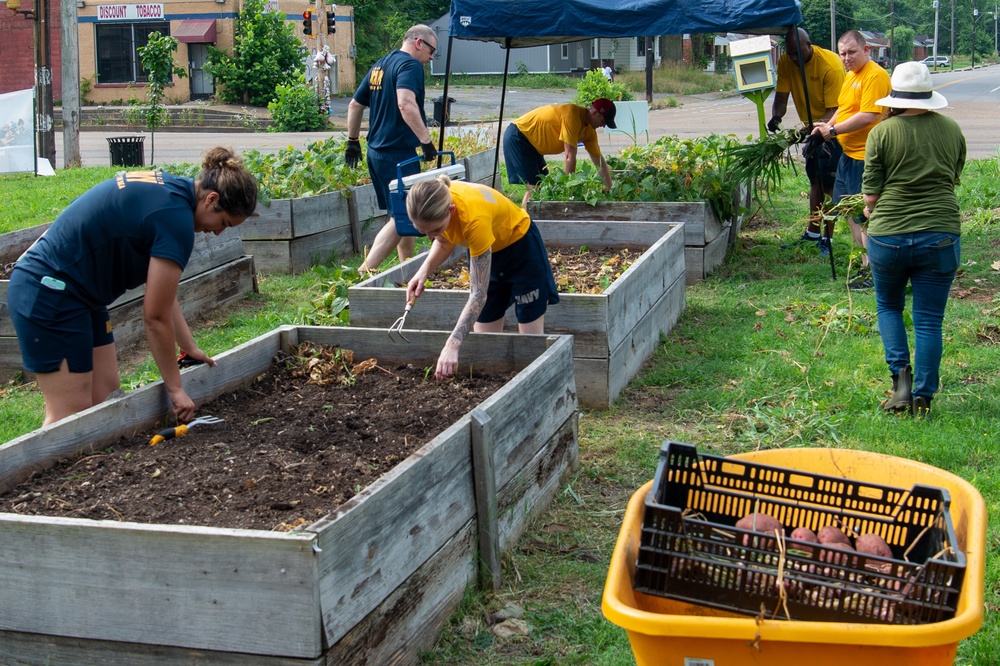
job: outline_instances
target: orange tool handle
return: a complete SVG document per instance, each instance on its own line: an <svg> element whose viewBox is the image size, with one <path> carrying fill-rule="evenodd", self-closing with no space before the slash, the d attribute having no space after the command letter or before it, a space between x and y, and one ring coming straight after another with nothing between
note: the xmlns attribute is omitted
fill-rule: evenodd
<svg viewBox="0 0 1000 666"><path fill-rule="evenodd" d="M187 433L188 429L186 425L182 424L176 427L170 428L161 431L150 440L150 445L153 446L164 441L177 437L182 436Z"/></svg>

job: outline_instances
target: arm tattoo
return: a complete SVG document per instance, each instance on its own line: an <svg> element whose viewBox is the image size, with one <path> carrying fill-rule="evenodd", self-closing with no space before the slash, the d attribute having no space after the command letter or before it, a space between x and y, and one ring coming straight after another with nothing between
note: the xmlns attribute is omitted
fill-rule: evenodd
<svg viewBox="0 0 1000 666"><path fill-rule="evenodd" d="M464 308L452 333L452 337L460 344L472 330L485 304L487 297L487 290L490 277L491 259L492 251L488 250L482 255L470 258L470 299Z"/></svg>

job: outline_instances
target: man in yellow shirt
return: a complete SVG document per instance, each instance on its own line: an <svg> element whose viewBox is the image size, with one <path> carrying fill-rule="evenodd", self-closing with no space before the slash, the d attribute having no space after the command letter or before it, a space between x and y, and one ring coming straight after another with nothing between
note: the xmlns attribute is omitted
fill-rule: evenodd
<svg viewBox="0 0 1000 666"><path fill-rule="evenodd" d="M526 184L526 190L521 206L525 207L541 177L548 173L544 155L563 153L564 157L564 172L575 173L578 144L582 143L602 177L606 188L610 189L612 182L609 168L602 155L595 129L606 126L616 130L615 118L616 108L613 102L606 98L598 98L588 108L572 104L557 104L540 107L522 116L508 126L503 136L503 148L510 184Z"/></svg>
<svg viewBox="0 0 1000 666"><path fill-rule="evenodd" d="M785 53L778 60L776 89L772 106L772 116L766 129L775 133L787 109L788 98L791 94L797 114L804 128L811 130L815 122L828 122L836 116L838 100L844 80L844 67L837 53L812 45L805 30L793 28L785 35ZM820 221L826 195L832 196L836 172L843 151L837 141L825 141L814 150L804 151L806 171L810 184L809 206L810 214L807 228L800 239L782 246L783 249L803 243L816 243L823 255L829 254L829 239L832 235L832 223L828 223L825 236L821 234ZM803 73L806 80L807 92L803 85Z"/></svg>
<svg viewBox="0 0 1000 666"><path fill-rule="evenodd" d="M864 37L858 31L848 31L842 35L838 43L839 54L847 72L838 102L838 109L835 122L829 123L818 123L813 132L820 132L825 140L836 137L845 152L838 166L832 201L836 203L846 196L861 193L861 184L864 168L865 146L868 133L879 121L886 109L875 103L892 92L889 74L869 57L869 47ZM874 286L868 264L867 254L862 254L862 269L848 282L849 289L868 289ZM863 220L850 220L852 235L859 248L867 248L867 236L862 225Z"/></svg>

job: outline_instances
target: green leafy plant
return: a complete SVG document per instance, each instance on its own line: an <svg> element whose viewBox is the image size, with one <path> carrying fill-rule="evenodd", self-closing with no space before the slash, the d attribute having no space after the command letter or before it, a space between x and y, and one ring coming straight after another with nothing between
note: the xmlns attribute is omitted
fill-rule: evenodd
<svg viewBox="0 0 1000 666"><path fill-rule="evenodd" d="M268 105L268 109L271 113L272 124L268 131L279 132L292 132L313 131L321 129L326 126L326 115L320 111L319 103L315 91L305 81L301 74L299 79L293 83L287 84L279 84L275 90L275 97Z"/></svg>
<svg viewBox="0 0 1000 666"><path fill-rule="evenodd" d="M309 325L329 326L336 325L349 325L350 315L348 308L348 288L361 280L357 269L344 266L336 267L321 265L313 266L313 270L320 278L319 288L323 290L320 296L312 301L309 305L300 308L299 313L302 324Z"/></svg>
<svg viewBox="0 0 1000 666"><path fill-rule="evenodd" d="M186 77L186 70L174 64L174 55L178 47L178 41L175 37L164 36L157 32L151 32L148 37L148 43L138 49L144 70L148 74L147 93L147 104L141 108L139 113L151 135L150 161L155 164L155 129L163 125L168 116L163 104L166 89L173 76Z"/></svg>
<svg viewBox="0 0 1000 666"><path fill-rule="evenodd" d="M606 77L599 70L589 70L578 85L577 94L572 103L588 106L595 100L602 97L615 101L634 101L634 96L626 86L620 83L608 81Z"/></svg>
<svg viewBox="0 0 1000 666"><path fill-rule="evenodd" d="M217 93L224 102L265 106L272 100L278 85L292 85L304 69L303 59L306 51L295 34L292 22L286 21L283 13L265 11L265 0L246 0L237 19L233 54L229 54L213 46L208 46L208 61L204 68L213 75L220 87Z"/></svg>
<svg viewBox="0 0 1000 666"><path fill-rule="evenodd" d="M675 136L663 137L645 146L634 145L625 148L616 156L608 156L607 161L614 174L612 188L606 192L601 181L588 162L581 163L575 174L567 174L554 167L540 183L535 196L539 200L580 200L593 204L599 201L709 201L722 219L729 219L736 211L740 182L727 177L725 150L739 143L733 135L723 136L713 134L692 139L681 139Z"/></svg>

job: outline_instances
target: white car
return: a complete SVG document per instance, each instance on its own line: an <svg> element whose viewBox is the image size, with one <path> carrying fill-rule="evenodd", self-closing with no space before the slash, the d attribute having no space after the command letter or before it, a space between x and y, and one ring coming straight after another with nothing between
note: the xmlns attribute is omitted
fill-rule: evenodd
<svg viewBox="0 0 1000 666"><path fill-rule="evenodd" d="M951 65L949 56L936 56L937 66L940 67L948 67ZM935 64L935 56L929 56L919 62L921 62L929 68L934 68Z"/></svg>

